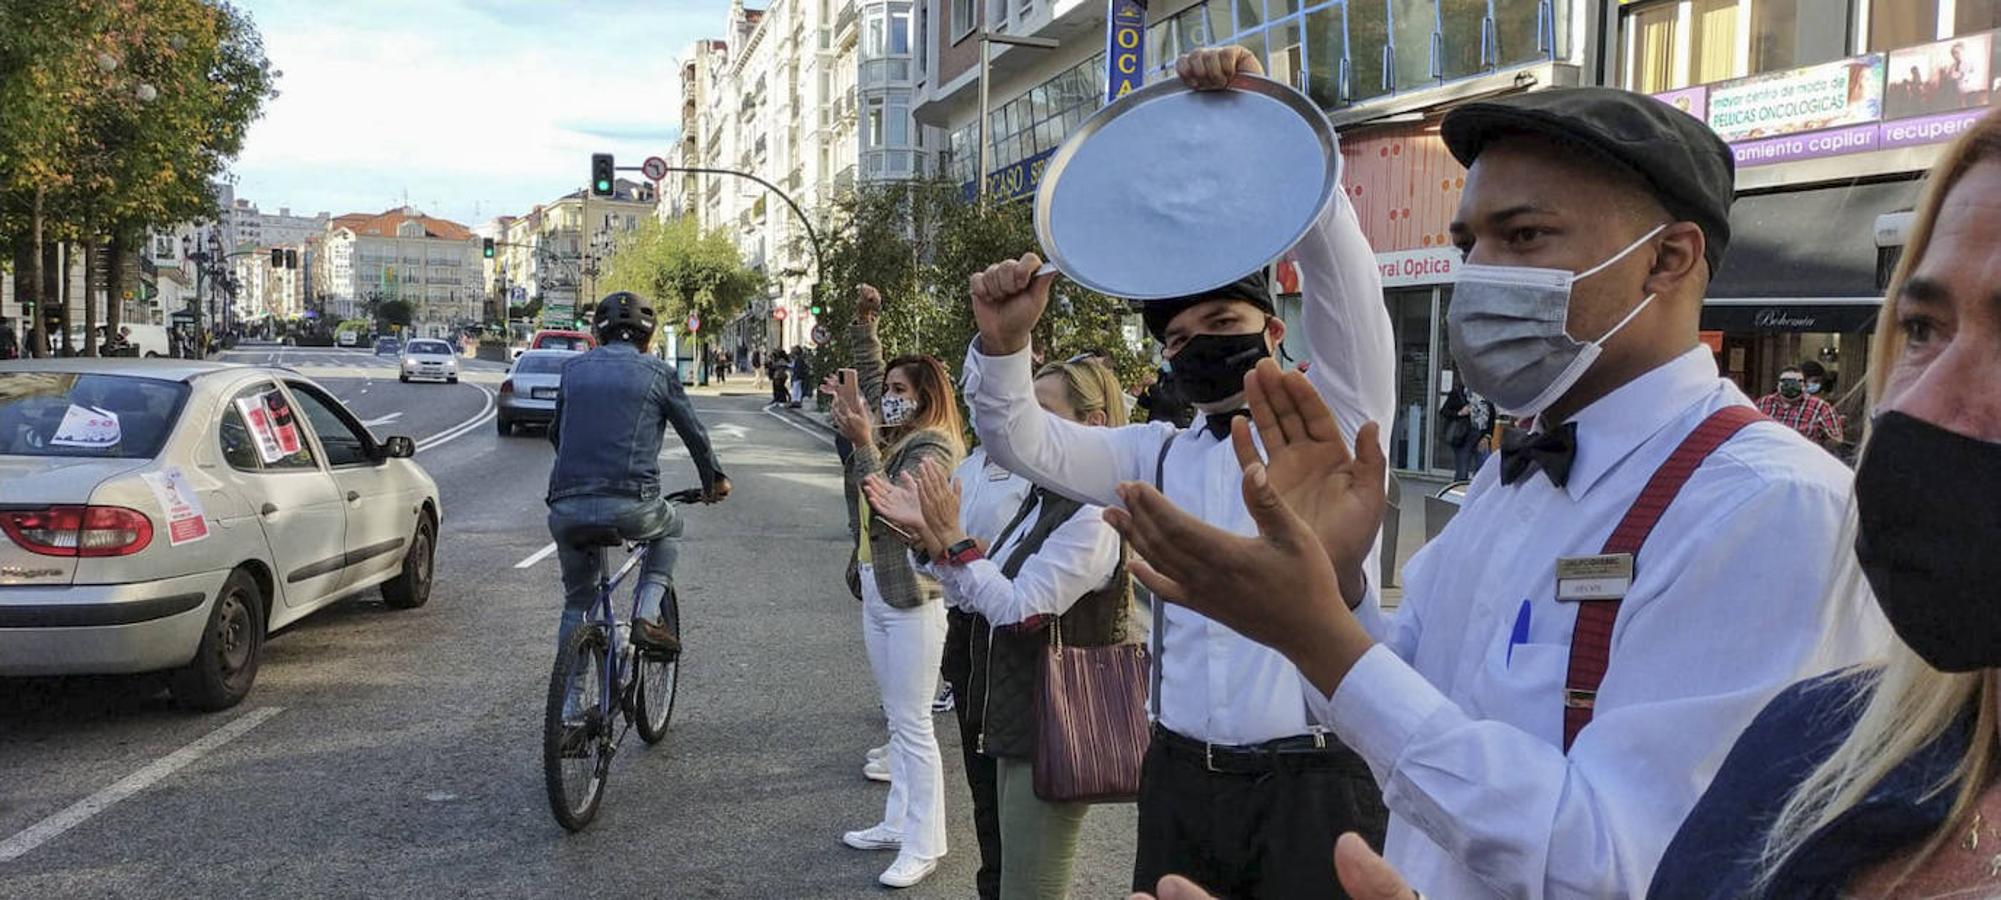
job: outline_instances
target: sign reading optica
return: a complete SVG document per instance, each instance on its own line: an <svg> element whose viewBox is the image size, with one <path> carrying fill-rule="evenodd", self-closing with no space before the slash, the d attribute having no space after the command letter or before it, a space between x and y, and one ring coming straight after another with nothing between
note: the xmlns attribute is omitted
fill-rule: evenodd
<svg viewBox="0 0 2001 900"><path fill-rule="evenodd" d="M1706 107L1708 125L1719 135L1730 142L1867 123L1881 119L1885 60L1881 53L1726 82L1710 87Z"/></svg>
<svg viewBox="0 0 2001 900"><path fill-rule="evenodd" d="M1146 0L1107 0L1107 44L1106 53L1107 75L1107 104L1144 85L1143 70Z"/></svg>

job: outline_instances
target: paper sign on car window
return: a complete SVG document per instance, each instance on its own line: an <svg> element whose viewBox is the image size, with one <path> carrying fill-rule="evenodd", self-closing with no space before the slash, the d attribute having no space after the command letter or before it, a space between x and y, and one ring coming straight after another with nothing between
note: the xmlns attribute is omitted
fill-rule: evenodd
<svg viewBox="0 0 2001 900"><path fill-rule="evenodd" d="M88 407L72 404L68 408L64 419L49 443L54 446L90 448L104 448L113 446L119 443L121 436L119 420L115 413L93 407Z"/></svg>
<svg viewBox="0 0 2001 900"><path fill-rule="evenodd" d="M170 545L178 545L207 538L209 531L198 496L179 468L169 466L158 472L148 473L143 476L165 513Z"/></svg>
<svg viewBox="0 0 2001 900"><path fill-rule="evenodd" d="M297 453L300 448L300 440L298 428L291 408L281 393L275 390L263 394L263 401L265 408L269 414L274 436L281 451L286 455Z"/></svg>
<svg viewBox="0 0 2001 900"><path fill-rule="evenodd" d="M240 399L235 402L237 408L256 444L260 458L267 464L275 463L289 455L282 450L262 395Z"/></svg>

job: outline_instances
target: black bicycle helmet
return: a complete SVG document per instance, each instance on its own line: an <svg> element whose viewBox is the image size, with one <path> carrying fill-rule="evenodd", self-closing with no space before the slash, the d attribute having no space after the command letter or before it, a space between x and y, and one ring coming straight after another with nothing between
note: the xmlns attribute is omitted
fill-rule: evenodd
<svg viewBox="0 0 2001 900"><path fill-rule="evenodd" d="M619 339L637 340L652 336L656 326L656 313L646 300L631 292L619 291L605 296L597 305L593 313L592 328L600 342Z"/></svg>

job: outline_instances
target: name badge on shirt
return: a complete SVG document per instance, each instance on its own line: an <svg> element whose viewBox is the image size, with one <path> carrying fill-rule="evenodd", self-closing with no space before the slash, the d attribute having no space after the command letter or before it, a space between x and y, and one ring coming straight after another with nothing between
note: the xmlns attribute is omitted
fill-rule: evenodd
<svg viewBox="0 0 2001 900"><path fill-rule="evenodd" d="M989 482L999 482L1008 480L1012 475L1009 471L995 463L988 463L984 468L984 474Z"/></svg>
<svg viewBox="0 0 2001 900"><path fill-rule="evenodd" d="M1622 599L1632 587L1634 558L1630 552L1589 556L1559 558L1556 567L1556 599L1560 601L1613 600Z"/></svg>

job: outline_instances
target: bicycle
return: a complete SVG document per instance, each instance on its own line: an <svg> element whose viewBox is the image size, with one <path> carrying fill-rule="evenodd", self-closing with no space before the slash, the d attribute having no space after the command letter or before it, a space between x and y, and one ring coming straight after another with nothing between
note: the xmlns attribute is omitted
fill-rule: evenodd
<svg viewBox="0 0 2001 900"><path fill-rule="evenodd" d="M573 536L578 544L590 546L602 555L597 596L589 614L562 643L552 670L545 714L543 749L545 784L552 811L562 827L574 833L588 826L600 806L611 761L628 730L636 729L648 746L665 738L676 700L681 653L665 655L637 650L629 644L629 626L617 619L612 600L614 591L629 574L643 565L650 548L627 541L608 527ZM567 746L565 705L572 684L582 685L577 707L583 711L581 746ZM671 632L681 635L677 592L670 588L662 602L662 617ZM702 501L704 492L695 488L668 495L666 501L682 505ZM615 572L611 568L613 549L623 546L629 556ZM633 590L633 617L637 617L638 589Z"/></svg>

